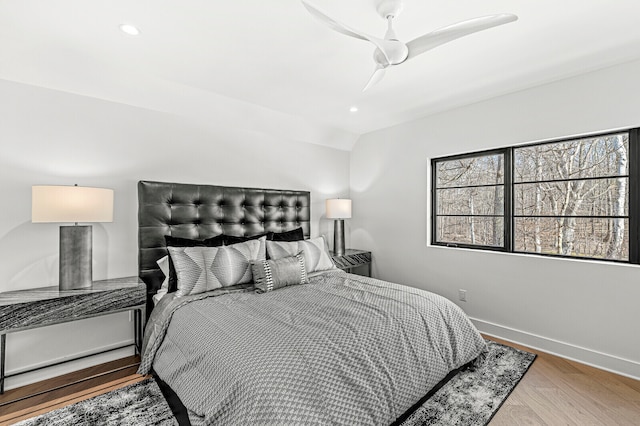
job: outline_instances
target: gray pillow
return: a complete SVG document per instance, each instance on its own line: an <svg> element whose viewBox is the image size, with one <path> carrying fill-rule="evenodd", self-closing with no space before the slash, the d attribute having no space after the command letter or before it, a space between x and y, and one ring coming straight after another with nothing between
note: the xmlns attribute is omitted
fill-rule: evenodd
<svg viewBox="0 0 640 426"><path fill-rule="evenodd" d="M301 252L296 255L275 260L252 261L251 265L256 291L258 293L268 292L283 287L307 283L307 279L304 254Z"/></svg>
<svg viewBox="0 0 640 426"><path fill-rule="evenodd" d="M200 293L238 284L252 282L251 261L266 259L265 243L266 237L258 239L222 247L168 247L169 252L176 271L177 279L177 287L176 296L181 296Z"/></svg>

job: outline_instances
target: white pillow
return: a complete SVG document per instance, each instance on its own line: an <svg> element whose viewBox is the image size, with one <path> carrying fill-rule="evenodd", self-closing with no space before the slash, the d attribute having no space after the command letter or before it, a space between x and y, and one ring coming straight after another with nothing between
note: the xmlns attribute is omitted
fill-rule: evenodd
<svg viewBox="0 0 640 426"><path fill-rule="evenodd" d="M328 251L328 247L324 235L313 239L290 242L274 241L267 241L267 251L271 259L276 260L295 255L302 251L304 252L305 264L307 273L328 270L336 268Z"/></svg>
<svg viewBox="0 0 640 426"><path fill-rule="evenodd" d="M161 288L162 289L168 290L169 272L169 257L170 256L166 255L157 261L157 266L158 265L162 273L164 274L165 278L162 283Z"/></svg>
<svg viewBox="0 0 640 426"><path fill-rule="evenodd" d="M165 277L160 288L153 297L154 304L157 304L162 297L167 294L168 290L169 274L169 257L170 256L166 255L156 262Z"/></svg>
<svg viewBox="0 0 640 426"><path fill-rule="evenodd" d="M157 291L157 293L152 297L153 303L154 301L154 306L158 304L163 297L167 294L167 291L161 289Z"/></svg>

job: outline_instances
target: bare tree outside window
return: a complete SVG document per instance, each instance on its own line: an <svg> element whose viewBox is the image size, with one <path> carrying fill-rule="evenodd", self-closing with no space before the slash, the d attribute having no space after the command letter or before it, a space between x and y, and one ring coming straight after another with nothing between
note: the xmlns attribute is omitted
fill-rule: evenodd
<svg viewBox="0 0 640 426"><path fill-rule="evenodd" d="M504 185L503 154L497 154L463 158L438 162L436 167L437 231L437 238L440 242L502 247L504 231Z"/></svg>
<svg viewBox="0 0 640 426"><path fill-rule="evenodd" d="M629 211L630 199L630 170L633 164L630 148L630 135L638 139L638 128L630 131L508 148L432 160L433 176L433 206L432 243L436 244L497 249L524 253L620 261L630 261L631 227Z"/></svg>
<svg viewBox="0 0 640 426"><path fill-rule="evenodd" d="M616 260L628 260L628 134L624 133L514 149L514 250L519 251Z"/></svg>

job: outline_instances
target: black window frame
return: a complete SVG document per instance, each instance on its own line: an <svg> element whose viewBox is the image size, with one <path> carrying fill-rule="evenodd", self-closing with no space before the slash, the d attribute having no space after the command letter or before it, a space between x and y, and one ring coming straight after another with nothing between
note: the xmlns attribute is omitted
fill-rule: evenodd
<svg viewBox="0 0 640 426"><path fill-rule="evenodd" d="M431 164L432 189L431 206L432 218L431 235L432 245L441 245L450 247L469 248L496 251L509 251L510 247L511 224L508 218L507 204L506 200L511 198L511 185L510 178L511 174L506 171L511 169L511 154L508 149L494 149L462 154L432 159ZM437 187L437 171L436 162L441 161L452 161L469 158L495 156L493 155L502 155L504 175L502 184L505 203L503 207L503 246L498 246L462 243L458 242L440 242L436 241L437 235L437 216L450 216L448 215L437 215L437 200L436 193L438 189L461 188L468 188L490 186L497 186L495 185L463 185L452 187ZM472 216L477 217L487 217L483 215L454 215L468 217Z"/></svg>
<svg viewBox="0 0 640 426"><path fill-rule="evenodd" d="M470 152L448 156L437 157L431 159L431 192L430 244L434 246L514 253L525 255L549 257L578 260L593 260L611 263L640 264L640 127L618 129L605 132L581 135L538 142L511 146L501 148ZM514 183L514 168L513 159L515 149L558 143L616 135L622 133L628 133L628 190L629 194L628 205L629 240L628 253L628 260L610 259L591 257L565 255L554 253L538 253L527 251L519 251L514 249L515 234L515 221L513 193L514 185L522 183ZM442 188L437 188L437 166L439 162L484 156L496 155L501 153L504 157L504 204L503 208L504 224L503 247L472 244L437 241L437 220L438 216L437 207L437 190ZM466 184L459 187L471 187Z"/></svg>

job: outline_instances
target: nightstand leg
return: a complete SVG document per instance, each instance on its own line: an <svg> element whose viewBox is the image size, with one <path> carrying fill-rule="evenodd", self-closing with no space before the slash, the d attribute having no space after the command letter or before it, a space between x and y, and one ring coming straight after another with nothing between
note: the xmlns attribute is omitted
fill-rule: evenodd
<svg viewBox="0 0 640 426"><path fill-rule="evenodd" d="M0 394L4 393L5 370L5 363L6 341L6 334L2 334L0 337Z"/></svg>
<svg viewBox="0 0 640 426"><path fill-rule="evenodd" d="M133 312L134 316L134 339L135 353L138 354L140 353L139 338L139 316L140 310L136 308Z"/></svg>
<svg viewBox="0 0 640 426"><path fill-rule="evenodd" d="M134 337L136 352L136 354L141 354L142 347L143 333L143 309L135 309L134 312Z"/></svg>

